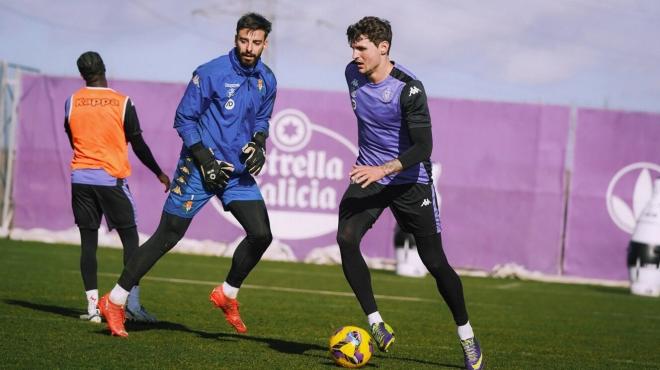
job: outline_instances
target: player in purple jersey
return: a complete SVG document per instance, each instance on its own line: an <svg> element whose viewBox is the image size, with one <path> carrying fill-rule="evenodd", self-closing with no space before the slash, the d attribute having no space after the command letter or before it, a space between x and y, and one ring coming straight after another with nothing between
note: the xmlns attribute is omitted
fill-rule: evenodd
<svg viewBox="0 0 660 370"><path fill-rule="evenodd" d="M352 59L345 71L352 107L357 117L359 154L356 162L349 174L351 182L340 203L337 239L341 253L343 271L369 321L372 333L381 351L387 351L394 341L394 330L384 322L378 310L372 289L369 270L359 249L361 240L386 207L390 208L402 229L414 235L420 257L435 280L439 292L449 307L458 328L458 335L464 352L465 364L468 369L484 369L484 362L480 347L469 322L460 278L449 264L443 251L439 215L431 174L432 130L426 95L422 84L409 70L389 59L392 31L388 21L374 17L366 17L348 27L347 34L352 53Z"/></svg>

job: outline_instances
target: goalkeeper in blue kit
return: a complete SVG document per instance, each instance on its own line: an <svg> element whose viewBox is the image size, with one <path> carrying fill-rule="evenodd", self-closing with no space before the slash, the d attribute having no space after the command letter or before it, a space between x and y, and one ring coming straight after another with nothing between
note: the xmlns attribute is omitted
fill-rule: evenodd
<svg viewBox="0 0 660 370"><path fill-rule="evenodd" d="M267 44L267 38L272 24L260 14L250 13L239 18L236 29L235 46L229 53L200 66L195 70L176 112L174 127L183 141L183 146L157 231L131 257L112 291L99 300L99 310L106 320L112 335L129 336L124 327L124 308L130 288L168 251L183 237L193 218L212 197L219 197L226 211L231 212L247 233L234 252L230 269L224 282L216 287L210 294L210 301L223 311L226 320L238 333L245 333L247 329L240 316L236 297L243 281L259 261L272 240L268 213L259 188L253 176L258 175L266 160L266 140L268 136L269 122L276 95L276 80L272 71L259 59Z"/></svg>

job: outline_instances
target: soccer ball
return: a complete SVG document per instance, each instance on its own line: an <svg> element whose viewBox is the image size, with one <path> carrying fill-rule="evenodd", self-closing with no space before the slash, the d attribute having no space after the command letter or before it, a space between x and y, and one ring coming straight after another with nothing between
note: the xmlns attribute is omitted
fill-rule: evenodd
<svg viewBox="0 0 660 370"><path fill-rule="evenodd" d="M340 366L348 368L360 368L367 364L373 353L372 337L364 330L355 326L343 326L335 331L331 336L329 340L329 350L331 358Z"/></svg>

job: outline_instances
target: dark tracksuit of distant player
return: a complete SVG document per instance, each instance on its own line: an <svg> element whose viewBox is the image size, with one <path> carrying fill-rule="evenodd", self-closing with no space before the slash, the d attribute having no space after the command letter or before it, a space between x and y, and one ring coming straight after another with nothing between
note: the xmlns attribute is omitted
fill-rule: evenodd
<svg viewBox="0 0 660 370"><path fill-rule="evenodd" d="M386 176L362 189L361 184L350 184L344 195L340 204L337 240L341 252L343 271L365 314L369 315L378 311L372 290L370 274L359 248L361 239L385 209L389 207L403 230L414 235L418 251L423 262L436 281L438 290L450 308L455 322L459 326L468 323L468 316L464 301L462 285L459 277L447 262L442 246L439 213L431 173L432 129L426 94L422 84L410 71L396 63L389 76L379 83L371 83L365 75L359 72L354 62L350 62L345 73L353 109L358 120L358 139L359 153L356 165L379 166L397 158L404 168L400 172Z"/></svg>

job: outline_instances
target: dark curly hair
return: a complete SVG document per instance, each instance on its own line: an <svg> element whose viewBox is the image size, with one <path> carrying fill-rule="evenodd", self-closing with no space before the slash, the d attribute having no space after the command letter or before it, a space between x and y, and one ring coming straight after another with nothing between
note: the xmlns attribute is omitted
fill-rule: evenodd
<svg viewBox="0 0 660 370"><path fill-rule="evenodd" d="M79 56L77 62L77 66L80 73L84 80L88 82L104 77L106 71L104 63L101 57L97 52L93 51L88 51Z"/></svg>
<svg viewBox="0 0 660 370"><path fill-rule="evenodd" d="M391 48L392 32L390 22L384 19L373 16L364 17L356 23L349 26L347 30L347 35L349 44L359 41L362 37L366 37L376 45L379 45L382 41L387 41ZM388 49L388 55L389 53L389 47Z"/></svg>
<svg viewBox="0 0 660 370"><path fill-rule="evenodd" d="M266 38L271 30L271 22L261 15L257 13L247 13L240 18L237 23L236 30L237 35L239 31L246 28L252 30L264 30Z"/></svg>

